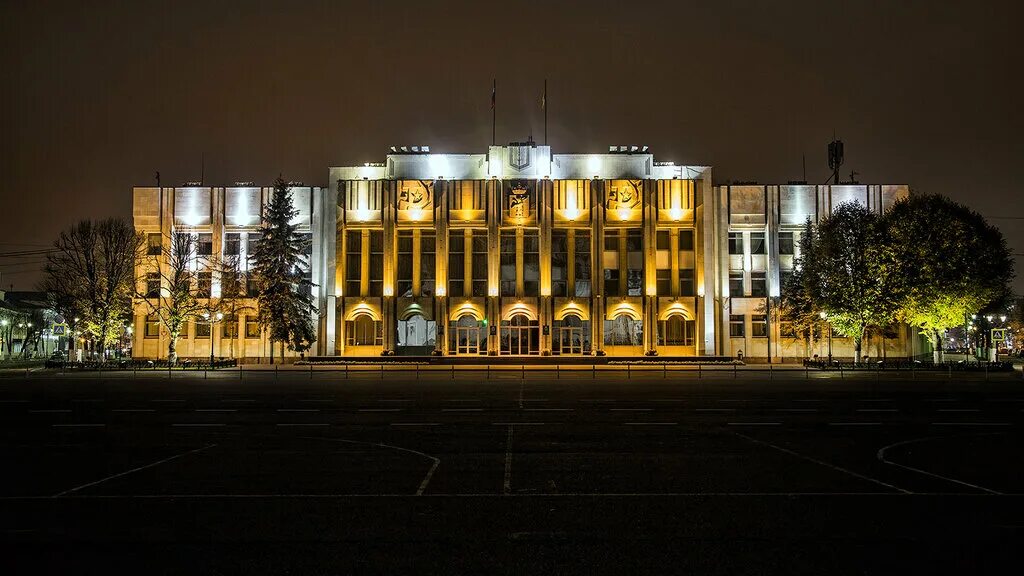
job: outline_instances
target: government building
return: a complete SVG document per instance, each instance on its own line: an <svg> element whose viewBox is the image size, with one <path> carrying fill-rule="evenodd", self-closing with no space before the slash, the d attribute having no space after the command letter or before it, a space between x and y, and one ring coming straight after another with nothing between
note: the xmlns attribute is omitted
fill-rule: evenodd
<svg viewBox="0 0 1024 576"><path fill-rule="evenodd" d="M853 341L833 335L807 344L773 314L770 306L793 267L804 222L820 220L841 202L858 202L879 213L910 193L906 185L713 184L711 167L658 162L645 146L615 146L600 154L557 154L533 142L495 146L476 154L437 154L424 147L392 148L382 162L329 169L328 187L292 186L299 230L311 237L308 276L315 286L317 340L309 354L316 357L447 356L561 356L690 358L700 356L739 357L754 361L794 361L811 356L853 357ZM198 249L196 271L213 301L222 296L216 270L204 270L203 257L237 256L244 275L252 247L259 239L260 214L273 188L241 184L231 186L135 187L133 193L135 227L147 236L148 250L155 255L173 232L196 234ZM181 357L235 357L250 361L269 356L268 343L255 319L254 303L228 318L191 321L176 346ZM167 335L142 301L136 303L133 355L139 358L167 357ZM907 357L925 352L915 331L904 325L885 334L871 334L862 352L873 357ZM158 277L149 271L152 286L139 287L152 295L160 289Z"/></svg>

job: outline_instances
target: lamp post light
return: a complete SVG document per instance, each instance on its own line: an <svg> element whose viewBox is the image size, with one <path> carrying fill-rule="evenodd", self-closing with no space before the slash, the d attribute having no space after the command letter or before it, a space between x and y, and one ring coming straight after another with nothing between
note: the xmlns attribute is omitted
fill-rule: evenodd
<svg viewBox="0 0 1024 576"><path fill-rule="evenodd" d="M210 327L210 339L211 343L210 348L210 367L213 368L214 358L214 342L215 324L223 318L223 313L217 312L214 316L207 312L203 316L209 321Z"/></svg>
<svg viewBox="0 0 1024 576"><path fill-rule="evenodd" d="M827 320L827 313L823 311L820 312L820 316L828 325L828 362L831 367L832 361L832 329L831 324Z"/></svg>

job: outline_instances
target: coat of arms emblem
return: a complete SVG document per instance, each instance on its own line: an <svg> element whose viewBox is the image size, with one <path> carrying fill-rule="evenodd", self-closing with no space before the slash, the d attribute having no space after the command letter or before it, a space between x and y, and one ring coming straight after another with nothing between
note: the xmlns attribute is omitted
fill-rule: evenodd
<svg viewBox="0 0 1024 576"><path fill-rule="evenodd" d="M525 187L520 186L511 188L508 198L508 207L509 217L513 219L524 219L528 217L530 211L529 192Z"/></svg>

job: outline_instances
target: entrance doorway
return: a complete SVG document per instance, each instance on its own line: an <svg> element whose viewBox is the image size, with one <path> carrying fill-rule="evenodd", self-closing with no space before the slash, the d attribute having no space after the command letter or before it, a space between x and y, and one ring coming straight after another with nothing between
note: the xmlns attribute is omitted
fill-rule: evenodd
<svg viewBox="0 0 1024 576"><path fill-rule="evenodd" d="M471 315L465 314L457 319L452 330L454 341L452 348L457 355L477 355L486 353L486 334L480 325L480 321Z"/></svg>
<svg viewBox="0 0 1024 576"><path fill-rule="evenodd" d="M401 355L428 355L433 352L436 341L436 322L428 320L421 314L412 314L407 319L398 321L397 334L397 352Z"/></svg>
<svg viewBox="0 0 1024 576"><path fill-rule="evenodd" d="M568 314L562 320L558 329L556 345L556 353L562 355L582 355L584 351L584 347L585 343L588 339L583 323L579 316L572 314Z"/></svg>
<svg viewBox="0 0 1024 576"><path fill-rule="evenodd" d="M507 321L503 322L501 328L501 355L528 355L539 354L539 327L537 321L532 321L524 314L516 314Z"/></svg>

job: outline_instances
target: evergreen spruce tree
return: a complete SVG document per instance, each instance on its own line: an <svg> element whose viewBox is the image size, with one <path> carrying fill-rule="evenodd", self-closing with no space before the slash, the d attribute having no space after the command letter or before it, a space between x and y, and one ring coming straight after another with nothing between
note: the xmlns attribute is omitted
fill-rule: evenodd
<svg viewBox="0 0 1024 576"><path fill-rule="evenodd" d="M252 269L257 288L258 320L262 329L268 334L271 347L271 363L273 363L274 343L280 343L282 361L285 346L294 351L302 352L308 350L315 338L311 315L315 309L309 288L312 284L303 276L303 269L309 265L305 255L307 240L297 232L297 225L291 222L299 212L293 207L291 190L283 179L279 176L274 185L273 195L265 209L261 231L262 236L251 255Z"/></svg>

